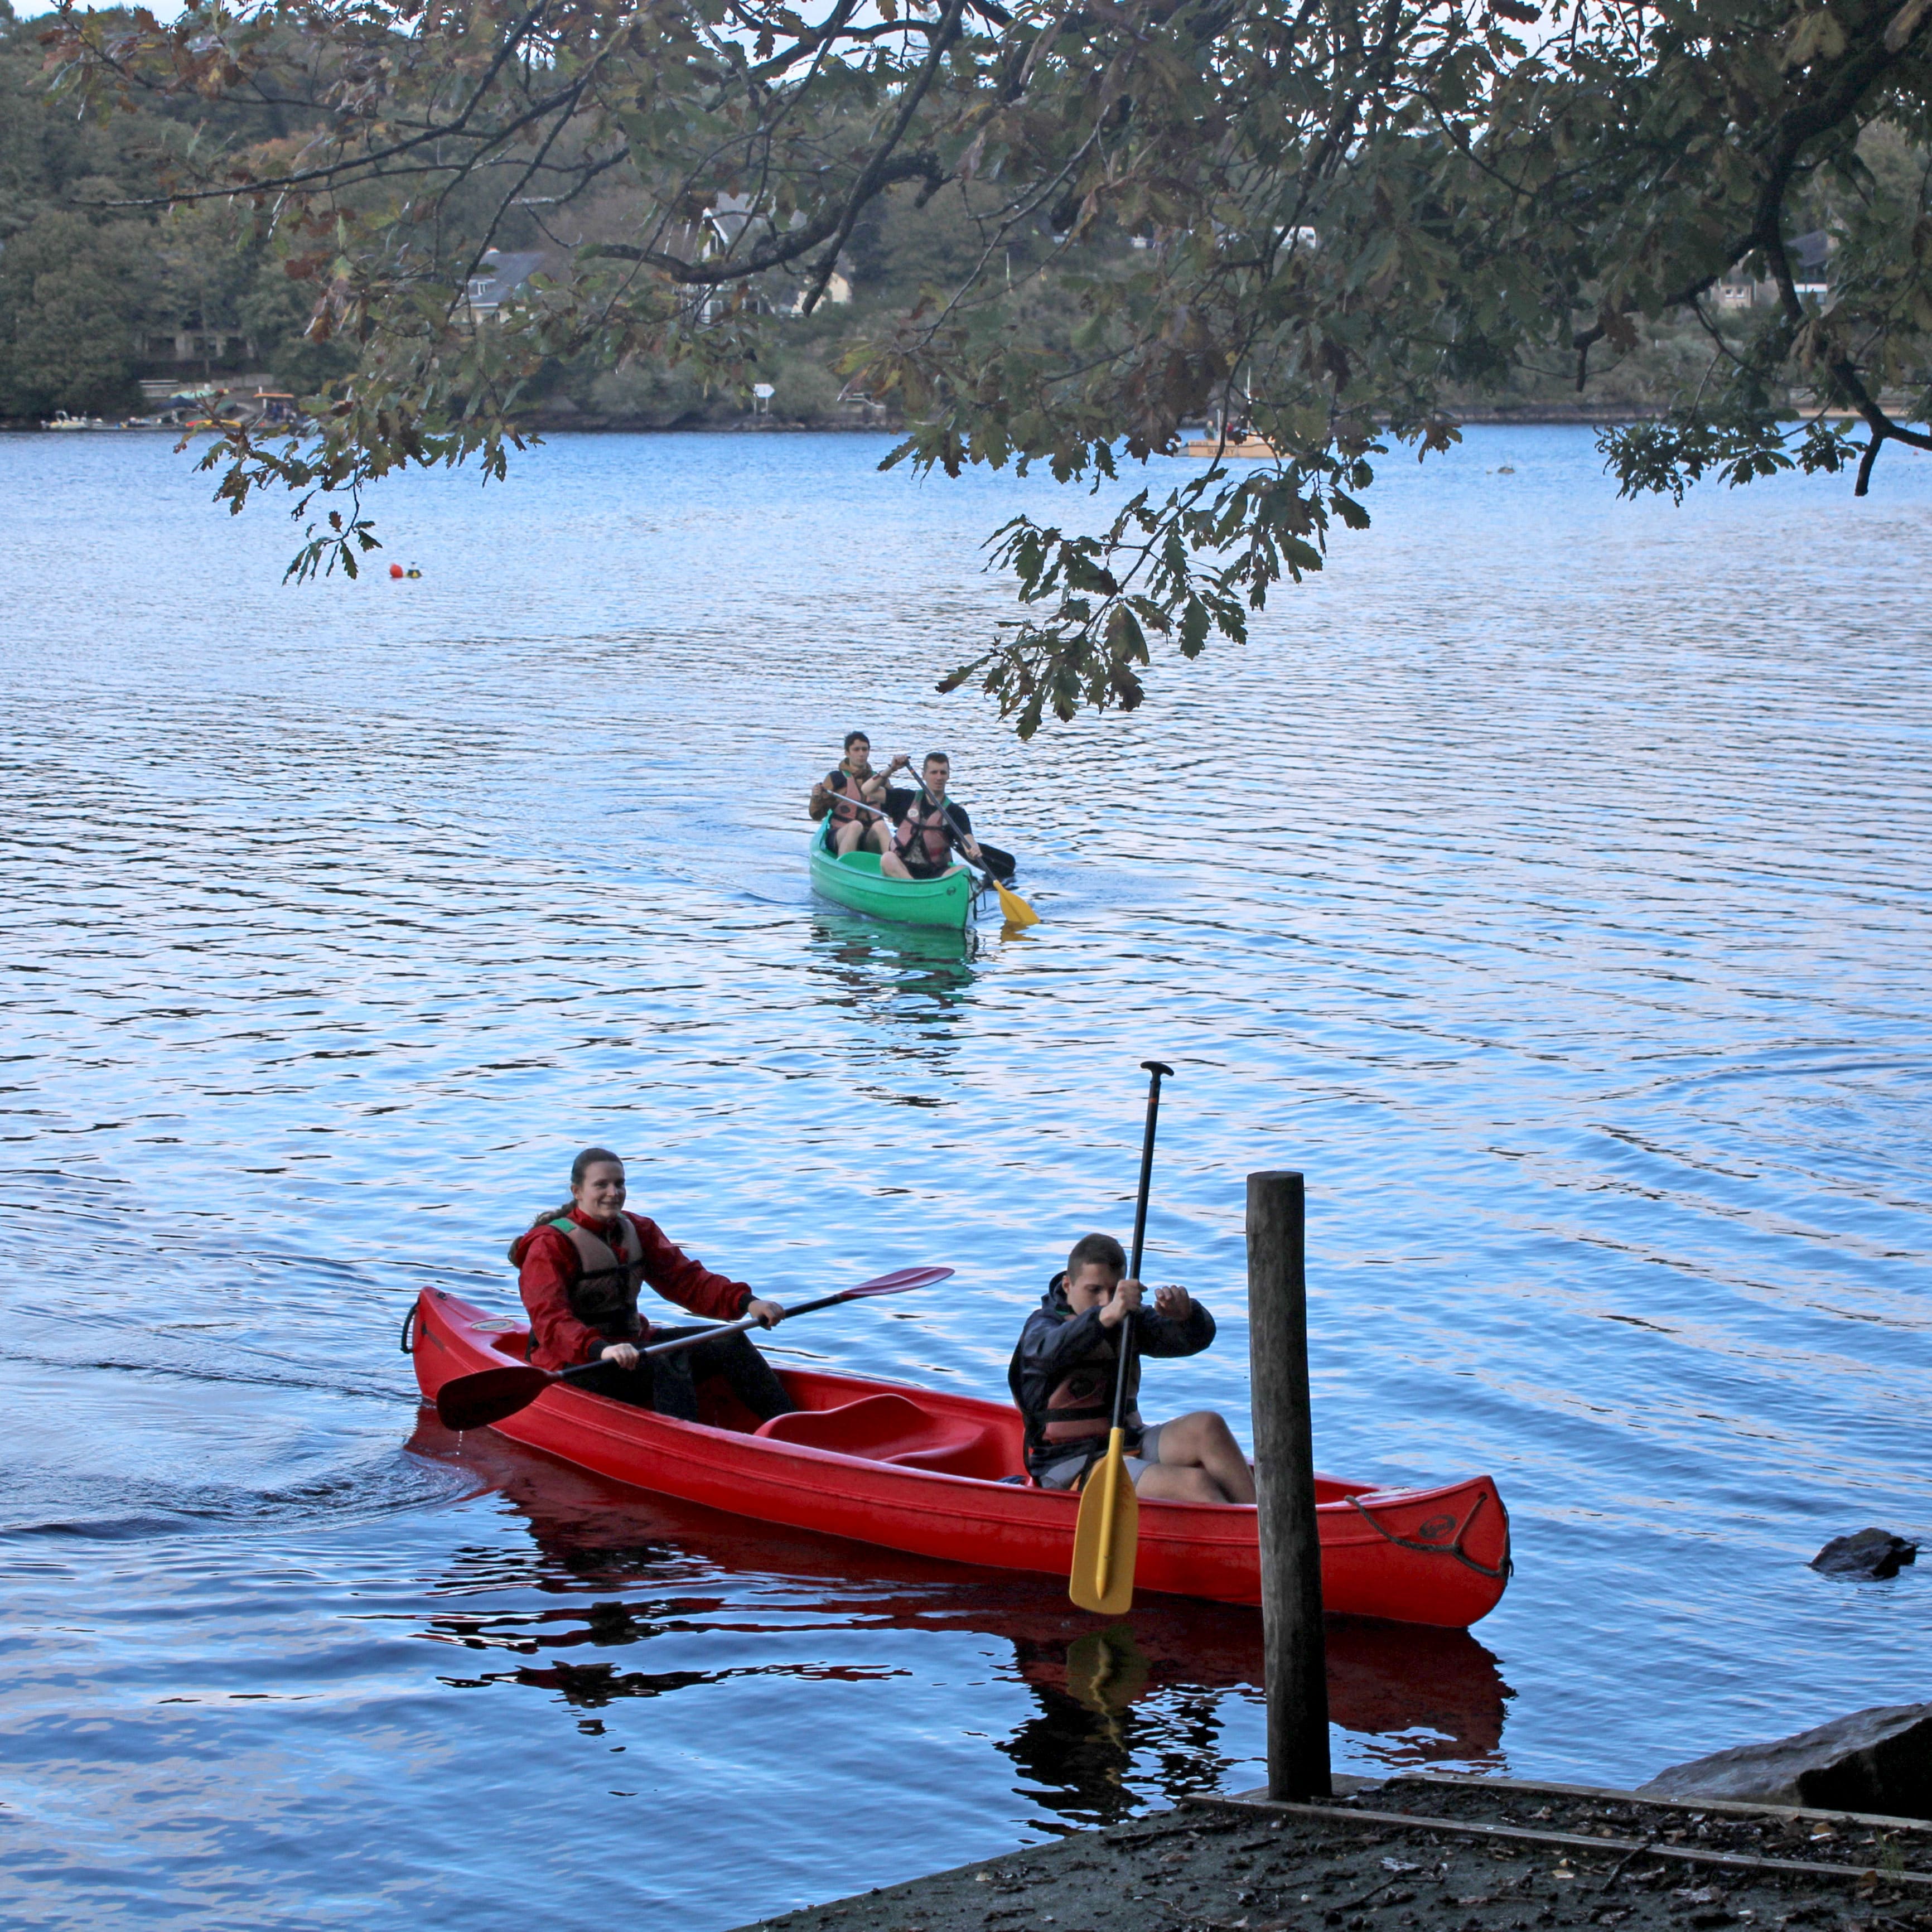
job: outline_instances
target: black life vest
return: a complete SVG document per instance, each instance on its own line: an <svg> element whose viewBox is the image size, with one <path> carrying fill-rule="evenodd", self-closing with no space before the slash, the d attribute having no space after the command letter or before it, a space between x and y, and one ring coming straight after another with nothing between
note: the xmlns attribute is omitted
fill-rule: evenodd
<svg viewBox="0 0 1932 1932"><path fill-rule="evenodd" d="M636 1227L627 1216L620 1216L622 1252L614 1250L607 1242L566 1215L548 1220L547 1225L564 1235L576 1251L582 1270L566 1292L571 1312L578 1320L608 1340L628 1340L640 1336L645 1325L638 1313L638 1300L644 1274L642 1242Z"/></svg>
<svg viewBox="0 0 1932 1932"><path fill-rule="evenodd" d="M1109 1434L1118 1354L1114 1336L1105 1334L1095 1348L1065 1372L1049 1391L1040 1428L1040 1438L1047 1444L1075 1450L1096 1439L1103 1442ZM1143 1426L1136 1406L1141 1364L1137 1350L1129 1365L1122 1426L1130 1442Z"/></svg>
<svg viewBox="0 0 1932 1932"><path fill-rule="evenodd" d="M895 842L902 858L915 858L934 865L944 866L949 861L954 830L946 812L944 801L932 805L929 794L922 788L915 794L897 828Z"/></svg>

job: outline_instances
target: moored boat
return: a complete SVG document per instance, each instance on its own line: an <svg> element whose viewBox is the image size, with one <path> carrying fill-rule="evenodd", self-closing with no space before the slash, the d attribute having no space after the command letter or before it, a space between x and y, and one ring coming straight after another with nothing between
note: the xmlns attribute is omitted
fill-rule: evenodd
<svg viewBox="0 0 1932 1932"><path fill-rule="evenodd" d="M971 921L976 886L971 874L958 868L936 880L899 880L881 874L879 854L869 850L837 855L830 845L830 819L811 838L810 874L814 890L848 908L895 923L963 930Z"/></svg>
<svg viewBox="0 0 1932 1932"><path fill-rule="evenodd" d="M1278 453L1274 446L1264 439L1251 435L1230 438L1225 442L1206 436L1185 442L1182 453L1190 457L1221 458L1236 460L1270 461L1276 458Z"/></svg>
<svg viewBox="0 0 1932 1932"><path fill-rule="evenodd" d="M1016 1409L969 1396L812 1370L783 1369L779 1373L800 1410L762 1425L708 1384L704 1421L687 1424L559 1384L495 1426L500 1433L631 1486L774 1524L989 1568L1066 1576L1070 1562L1079 1498L1011 1480L1023 1468L1022 1422ZM1480 1474L1430 1489L1384 1491L1367 1484L1322 1477L1317 1490L1324 1607L1330 1612L1459 1629L1480 1620L1500 1599L1510 1570L1508 1514L1491 1478ZM1137 1578L1139 1589L1240 1604L1259 1601L1256 1514L1252 1507L1142 1502ZM526 1359L528 1329L438 1289L423 1289L404 1333L426 1397L454 1378Z"/></svg>

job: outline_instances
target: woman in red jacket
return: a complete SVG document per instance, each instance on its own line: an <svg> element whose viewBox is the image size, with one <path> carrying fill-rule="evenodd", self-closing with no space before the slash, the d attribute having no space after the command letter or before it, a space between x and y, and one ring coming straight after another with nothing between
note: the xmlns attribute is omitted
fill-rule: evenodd
<svg viewBox="0 0 1932 1932"><path fill-rule="evenodd" d="M750 1314L772 1328L785 1313L781 1304L754 1297L748 1285L716 1274L677 1248L651 1220L624 1211L626 1176L620 1158L596 1147L580 1152L572 1167L570 1204L540 1219L510 1246L532 1331L532 1361L554 1370L602 1360L598 1373L578 1379L577 1387L686 1420L698 1420L697 1382L722 1375L737 1399L763 1421L796 1407L765 1358L742 1334L723 1336L656 1360L643 1355L642 1346L692 1330L654 1328L638 1310L639 1288L647 1282L659 1295L712 1321L731 1322Z"/></svg>

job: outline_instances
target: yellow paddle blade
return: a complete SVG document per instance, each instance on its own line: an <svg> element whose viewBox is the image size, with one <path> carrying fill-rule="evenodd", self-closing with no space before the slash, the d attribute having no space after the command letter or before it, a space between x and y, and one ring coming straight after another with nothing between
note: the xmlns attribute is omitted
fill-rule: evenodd
<svg viewBox="0 0 1932 1932"><path fill-rule="evenodd" d="M1040 922L1039 916L1025 900L995 880L994 883L1005 922L1017 928L1024 928Z"/></svg>
<svg viewBox="0 0 1932 1932"><path fill-rule="evenodd" d="M1106 1456L1090 1472L1082 1495L1071 1570L1070 1596L1077 1606L1103 1615L1120 1616L1131 1608L1138 1544L1138 1500L1124 1466L1123 1431L1112 1430Z"/></svg>

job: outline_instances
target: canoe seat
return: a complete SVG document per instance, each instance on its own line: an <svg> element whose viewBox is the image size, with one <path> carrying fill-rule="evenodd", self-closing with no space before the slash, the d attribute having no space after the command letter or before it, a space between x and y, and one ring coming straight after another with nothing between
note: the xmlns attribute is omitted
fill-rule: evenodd
<svg viewBox="0 0 1932 1932"><path fill-rule="evenodd" d="M827 1409L796 1411L768 1420L754 1432L760 1437L855 1456L946 1472L976 1473L965 1466L977 1461L992 1432L986 1424L931 1414L903 1396L881 1392Z"/></svg>

